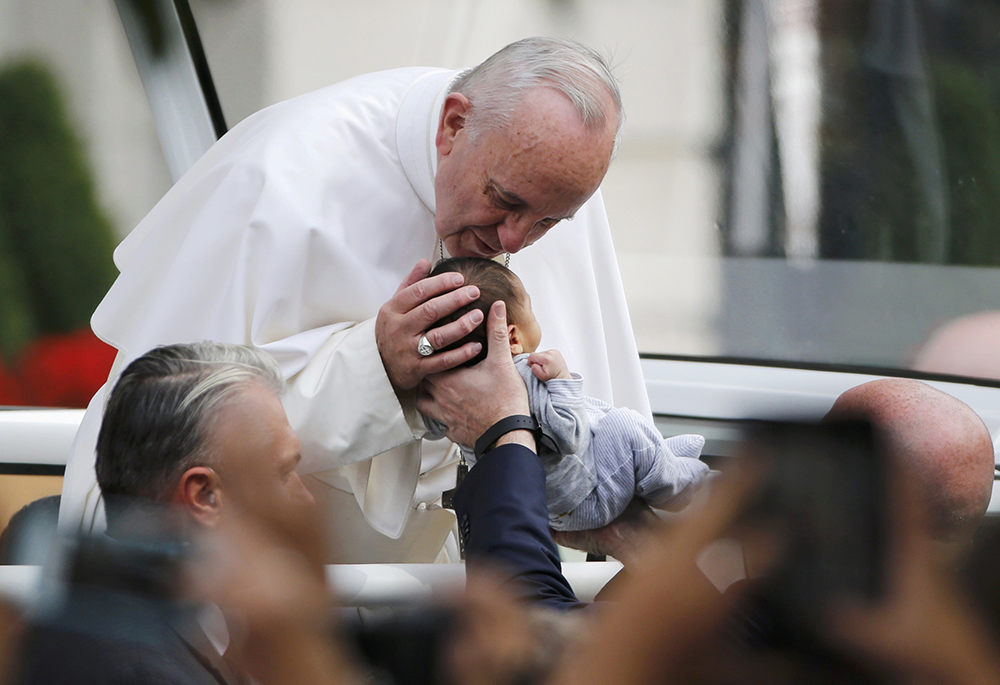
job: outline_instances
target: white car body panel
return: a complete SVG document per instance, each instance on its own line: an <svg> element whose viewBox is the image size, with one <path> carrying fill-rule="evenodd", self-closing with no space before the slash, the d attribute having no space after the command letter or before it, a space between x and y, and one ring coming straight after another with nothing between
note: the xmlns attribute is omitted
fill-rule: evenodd
<svg viewBox="0 0 1000 685"><path fill-rule="evenodd" d="M748 418L821 417L843 390L881 376L869 374L796 369L710 362L644 359L643 368L654 414L670 417L670 426L683 426L686 421L735 421ZM346 607L375 607L427 599L460 586L464 579L463 564L367 564L329 566L327 575ZM77 427L83 415L83 410L39 409L12 409L0 412L0 465L37 465L50 467L64 465ZM995 437L1000 433L1000 388L953 382L927 381L932 385L963 400L980 414ZM588 602L621 567L617 562L565 562L563 570L580 598ZM0 595L25 605L38 596L42 575L36 567L0 567ZM1000 497L996 483L989 512L1000 512Z"/></svg>

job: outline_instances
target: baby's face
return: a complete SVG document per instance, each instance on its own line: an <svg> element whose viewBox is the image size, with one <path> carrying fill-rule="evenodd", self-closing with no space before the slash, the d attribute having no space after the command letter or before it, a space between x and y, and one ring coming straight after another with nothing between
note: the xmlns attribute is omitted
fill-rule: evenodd
<svg viewBox="0 0 1000 685"><path fill-rule="evenodd" d="M518 299L521 305L521 320L515 324L522 353L531 353L536 351L539 345L541 336L540 326L532 311L530 297L521 284L518 284L519 295ZM516 353L513 348L511 353Z"/></svg>

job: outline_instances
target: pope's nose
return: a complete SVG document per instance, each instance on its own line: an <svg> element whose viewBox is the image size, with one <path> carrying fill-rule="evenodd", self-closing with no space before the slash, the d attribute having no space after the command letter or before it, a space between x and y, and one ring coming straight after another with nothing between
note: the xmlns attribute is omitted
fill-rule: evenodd
<svg viewBox="0 0 1000 685"><path fill-rule="evenodd" d="M524 248L528 243L528 235L530 231L530 226L526 225L524 221L518 221L512 217L508 217L505 221L498 226L497 233L499 241L504 252L513 254Z"/></svg>

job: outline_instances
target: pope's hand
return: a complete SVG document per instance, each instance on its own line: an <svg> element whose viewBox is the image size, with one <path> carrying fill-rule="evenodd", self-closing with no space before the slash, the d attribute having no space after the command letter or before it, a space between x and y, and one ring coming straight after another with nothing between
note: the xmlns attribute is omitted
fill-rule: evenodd
<svg viewBox="0 0 1000 685"><path fill-rule="evenodd" d="M428 374L437 373L451 369L474 357L481 349L480 343L469 343L457 349L421 356L417 350L421 336L426 336L434 350L439 350L461 339L482 322L482 313L475 309L456 321L434 328L429 328L439 319L478 299L480 290L474 286L462 287L464 276L456 273L444 273L431 278L426 278L430 270L430 262L424 259L419 261L397 290L394 296L382 306L376 318L375 333L378 350L388 377L393 386L399 390L408 390L417 386Z"/></svg>
<svg viewBox="0 0 1000 685"><path fill-rule="evenodd" d="M505 303L497 300L491 309L487 324L488 354L485 360L471 367L428 376L421 386L422 391L417 400L417 407L422 413L449 426L447 438L470 447L490 427L499 420L514 415L530 414L526 387L513 363L508 340Z"/></svg>

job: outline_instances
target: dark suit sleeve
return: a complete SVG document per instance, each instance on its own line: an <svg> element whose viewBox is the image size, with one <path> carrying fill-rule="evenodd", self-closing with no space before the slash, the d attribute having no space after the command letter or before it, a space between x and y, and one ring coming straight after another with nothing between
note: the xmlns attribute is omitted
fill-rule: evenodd
<svg viewBox="0 0 1000 685"><path fill-rule="evenodd" d="M467 565L487 567L500 574L516 596L532 603L560 609L582 607L562 573L557 548L549 532L544 469L536 453L520 445L512 444L498 447L481 458L469 472L455 493L454 504L465 548Z"/></svg>

